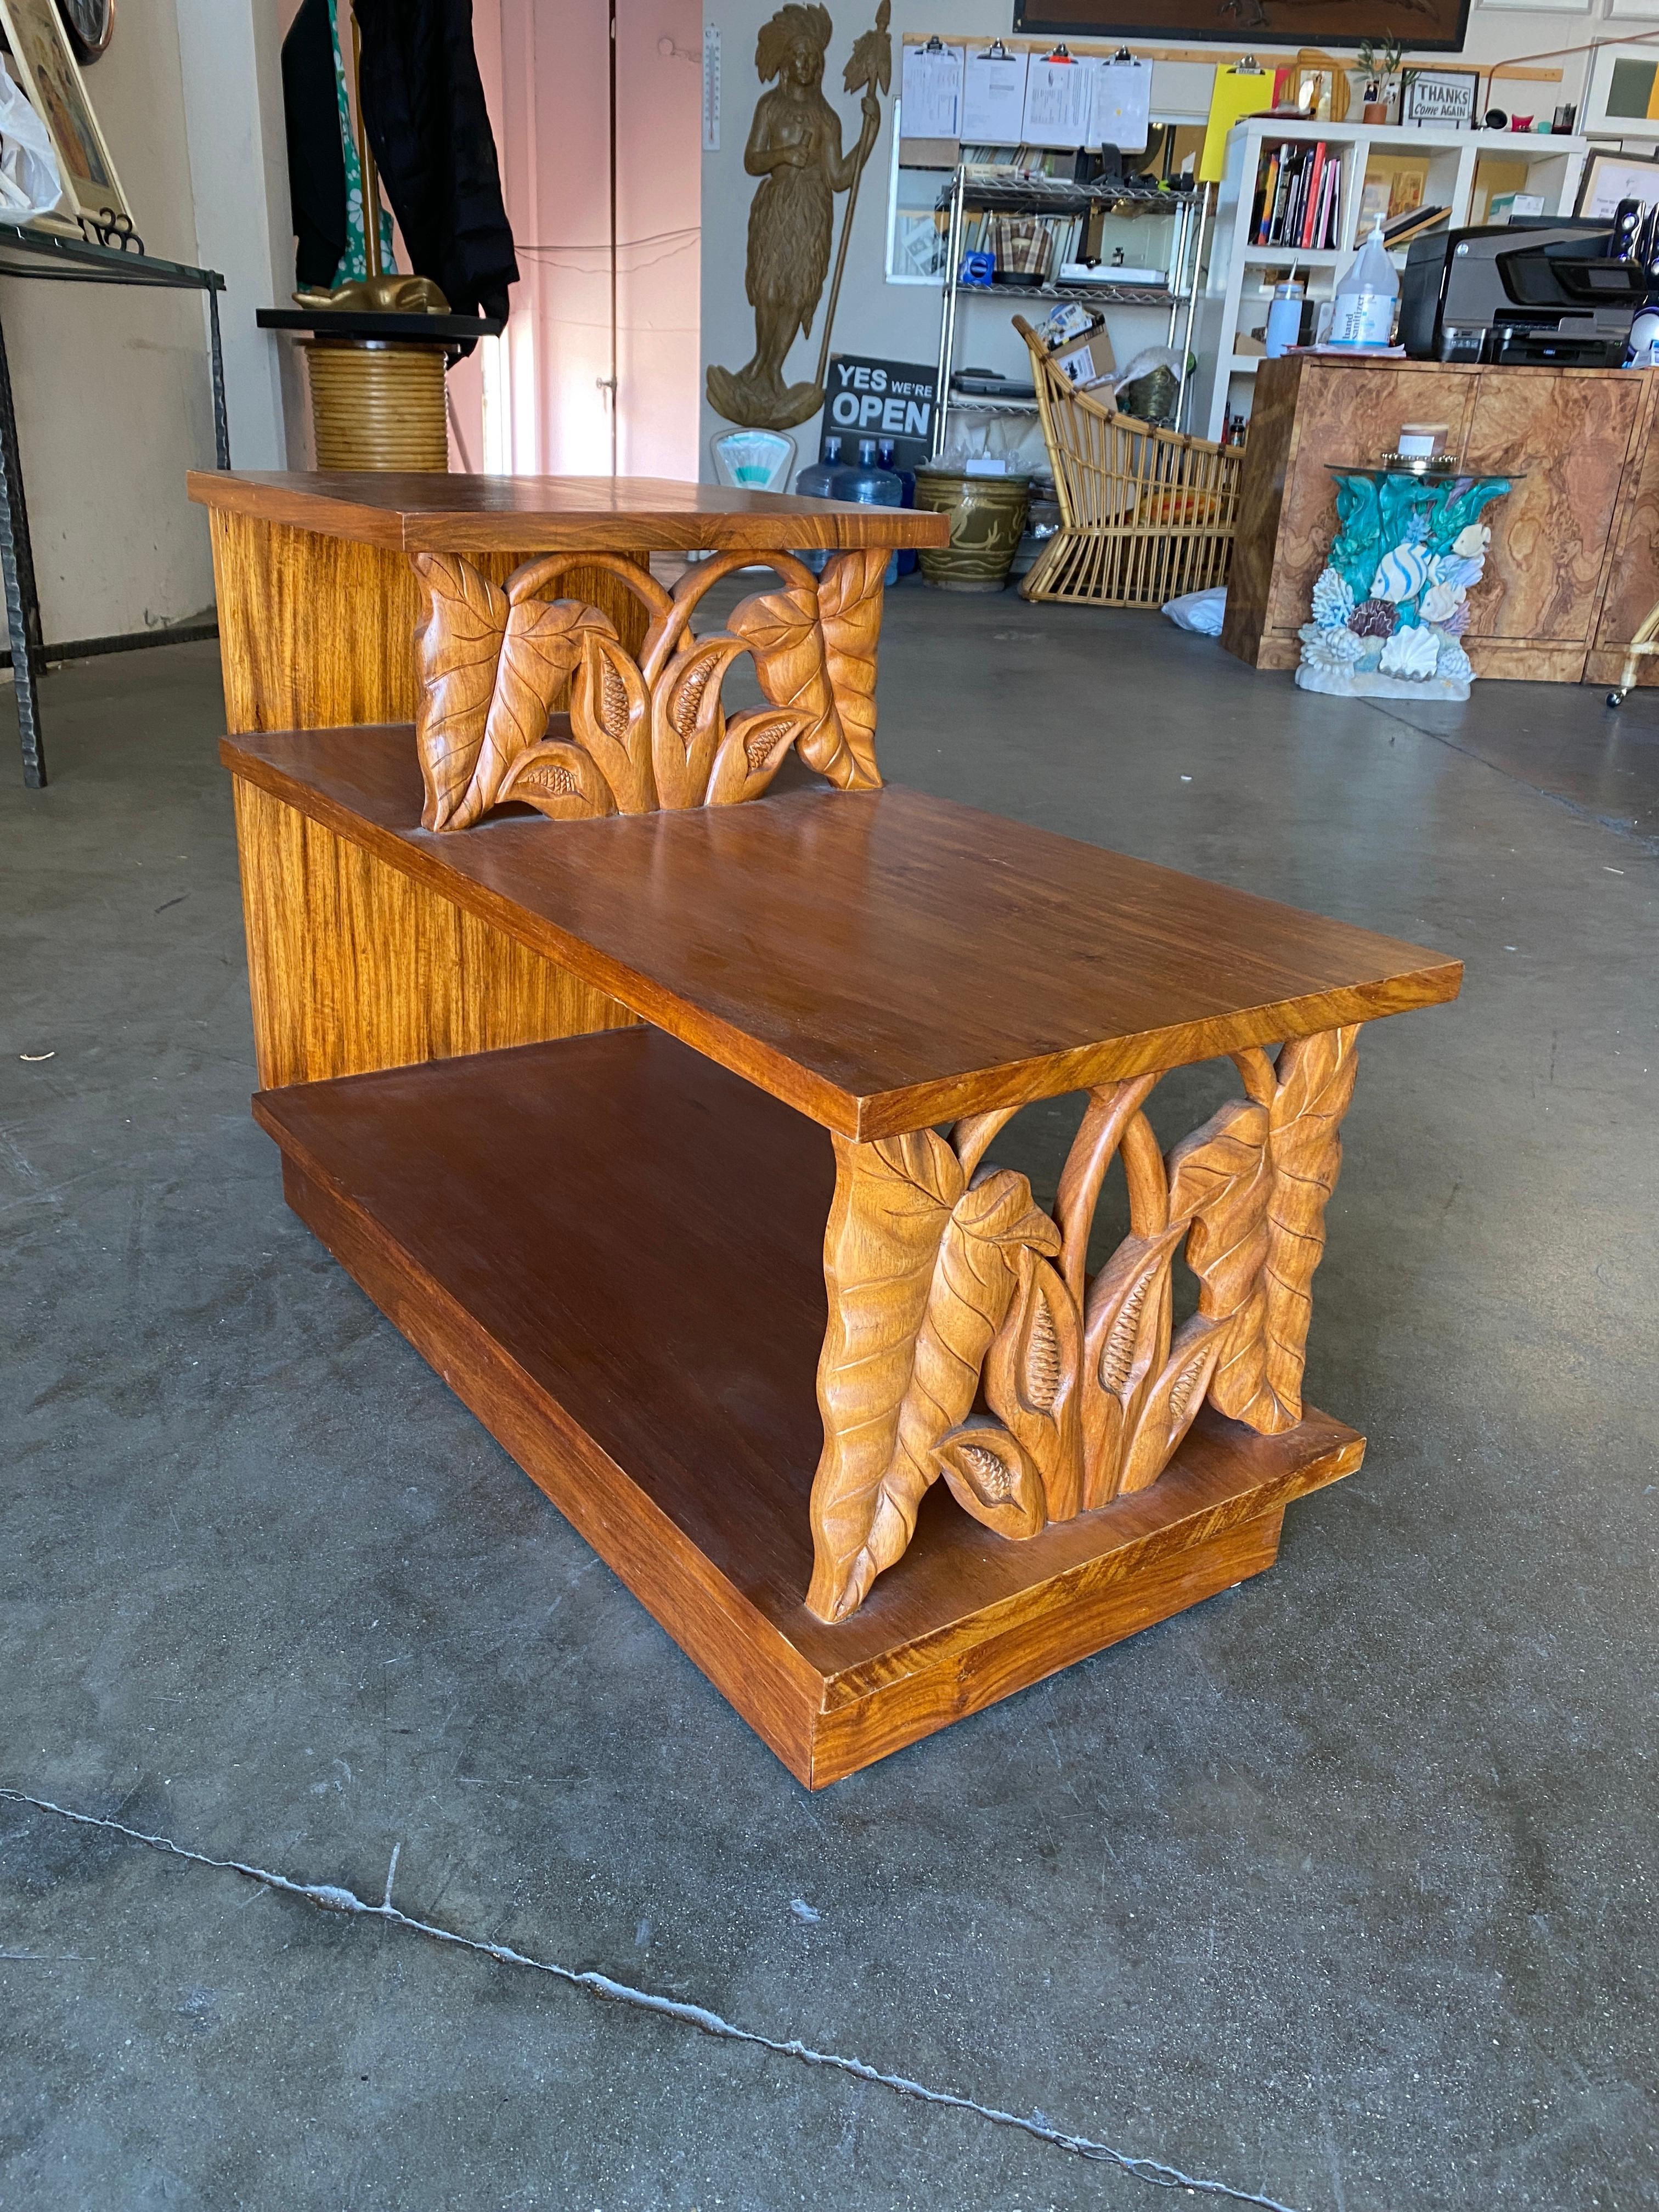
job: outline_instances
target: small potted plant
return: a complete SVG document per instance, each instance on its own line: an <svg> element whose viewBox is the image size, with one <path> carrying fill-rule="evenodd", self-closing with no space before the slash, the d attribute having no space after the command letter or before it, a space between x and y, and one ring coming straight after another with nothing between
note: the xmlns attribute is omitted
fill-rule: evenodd
<svg viewBox="0 0 1659 2212"><path fill-rule="evenodd" d="M1400 73L1403 48L1398 38L1388 33L1380 43L1368 39L1358 46L1356 61L1365 79L1362 101L1361 121L1365 124L1387 125L1398 121L1400 108Z"/></svg>

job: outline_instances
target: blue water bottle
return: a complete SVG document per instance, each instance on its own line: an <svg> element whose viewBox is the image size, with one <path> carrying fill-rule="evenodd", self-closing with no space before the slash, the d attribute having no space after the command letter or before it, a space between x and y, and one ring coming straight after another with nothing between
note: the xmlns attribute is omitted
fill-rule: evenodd
<svg viewBox="0 0 1659 2212"><path fill-rule="evenodd" d="M896 444L892 439L884 439L878 443L878 459L880 465L898 473L902 489L902 507L914 510L916 483L915 471L898 467L896 457ZM896 557L897 575L902 576L914 571L918 564L918 556L914 547L898 550Z"/></svg>
<svg viewBox="0 0 1659 2212"><path fill-rule="evenodd" d="M832 434L823 440L821 459L799 471L794 487L797 495L818 498L836 496L831 490L832 481L842 465L842 438ZM815 572L821 574L828 557L825 549L800 549L796 556Z"/></svg>
<svg viewBox="0 0 1659 2212"><path fill-rule="evenodd" d="M860 440L858 462L839 468L831 480L831 496L841 501L896 507L902 505L903 488L897 472L880 466L876 460L876 441L870 439ZM888 562L884 581L889 586L897 580L897 555L896 550Z"/></svg>

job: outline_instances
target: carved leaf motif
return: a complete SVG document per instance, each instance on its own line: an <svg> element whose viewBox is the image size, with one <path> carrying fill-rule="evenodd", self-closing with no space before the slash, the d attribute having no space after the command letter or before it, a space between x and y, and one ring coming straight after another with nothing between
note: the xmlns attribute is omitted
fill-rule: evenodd
<svg viewBox="0 0 1659 2212"><path fill-rule="evenodd" d="M1201 1404L1232 1326L1229 1320L1213 1321L1194 1313L1177 1332L1167 1363L1146 1394L1145 1402L1133 1429L1118 1494L1128 1494L1149 1486L1161 1474L1187 1432Z"/></svg>
<svg viewBox="0 0 1659 2212"><path fill-rule="evenodd" d="M554 703L580 658L584 637L590 632L615 641L614 627L599 610L575 599L549 602L513 597L510 580L508 612L480 757L467 801L448 826L458 829L468 826L505 794L499 787L520 756L545 736Z"/></svg>
<svg viewBox="0 0 1659 2212"><path fill-rule="evenodd" d="M902 1555L910 1539L921 1499L939 1473L936 1445L969 1413L986 1352L1005 1315L1015 1280L1008 1254L1018 1243L1058 1251L1059 1231L1032 1202L1026 1178L1008 1170L989 1173L964 1192L957 1156L932 1130L852 1151L879 1158L848 1164L844 1139L835 1139L842 1167L825 1247L831 1318L818 1376L827 1443L812 1491L816 1565L807 1604L823 1619L840 1620L861 1602L876 1575ZM850 1307L857 1336L876 1340L855 1351L839 1307ZM876 1465L876 1438L890 1440L890 1454ZM894 1224L911 1231L894 1253ZM908 1278L895 1276L894 1258L909 1261ZM946 1192L954 1192L942 1221L935 1214ZM931 1266L924 1264L928 1237L933 1240Z"/></svg>
<svg viewBox="0 0 1659 2212"><path fill-rule="evenodd" d="M498 797L526 803L552 819L587 819L605 817L616 811L611 792L595 762L582 748L565 740L548 740L520 754L508 771Z"/></svg>
<svg viewBox="0 0 1659 2212"><path fill-rule="evenodd" d="M652 692L651 729L652 759L659 804L666 808L689 807L702 802L724 728L720 696L721 680L732 660L744 649L741 640L715 634L669 662Z"/></svg>
<svg viewBox="0 0 1659 2212"><path fill-rule="evenodd" d="M1175 1249L1187 1225L1180 1222L1155 1236L1126 1237L1091 1284L1085 1306L1082 1404L1085 1468L1082 1500L1085 1510L1104 1504L1118 1493L1130 1436L1133 1433L1146 1393L1167 1358L1170 1326L1170 1272Z"/></svg>
<svg viewBox="0 0 1659 2212"><path fill-rule="evenodd" d="M1302 1417L1301 1387L1311 1306L1310 1285L1324 1249L1324 1208L1340 1170L1340 1124L1352 1098L1357 1069L1358 1024L1291 1041L1282 1048L1278 1063L1278 1086L1270 1116L1269 1150L1273 1169L1266 1265L1265 1377L1255 1396L1235 1415L1263 1433L1277 1433L1295 1426Z"/></svg>
<svg viewBox="0 0 1659 2212"><path fill-rule="evenodd" d="M733 717L727 725L708 780L707 804L712 805L735 804L760 797L768 789L789 749L810 726L810 717L797 711L764 708L748 710Z"/></svg>
<svg viewBox="0 0 1659 2212"><path fill-rule="evenodd" d="M804 585L745 599L729 617L729 629L750 647L762 692L771 704L802 710L810 719L798 747L809 765L842 788L857 788L860 766L847 742L827 667L825 641L818 622L817 593Z"/></svg>
<svg viewBox="0 0 1659 2212"><path fill-rule="evenodd" d="M837 1620L859 1604L878 1570L902 1554L909 1532L896 1509L880 1500L879 1487L889 1464L945 1224L965 1184L961 1165L945 1140L930 1129L868 1145L833 1135L838 1170L823 1249L830 1320L818 1368L817 1393L825 1439L811 1497L816 1562L806 1604L821 1619Z"/></svg>
<svg viewBox="0 0 1659 2212"><path fill-rule="evenodd" d="M882 784L875 752L877 652L883 611L884 576L889 556L885 548L835 553L826 564L818 589L818 614L826 648L827 668L846 744L858 772L843 787L853 789L878 789Z"/></svg>
<svg viewBox="0 0 1659 2212"><path fill-rule="evenodd" d="M572 688L571 720L574 736L598 763L621 813L649 812L656 801L652 770L649 702L643 679L636 665L615 639L590 629L583 634L580 663Z"/></svg>
<svg viewBox="0 0 1659 2212"><path fill-rule="evenodd" d="M1016 1289L1006 1316L987 1355L982 1376L986 1401L1028 1455L1041 1477L1048 1519L1067 1520L1080 1509L1082 1484L1082 1435L1079 1384L1083 1353L1082 1328L1075 1304L1058 1270L1027 1244L1015 1249Z"/></svg>
<svg viewBox="0 0 1659 2212"><path fill-rule="evenodd" d="M957 1504L974 1518L1005 1538L1019 1541L1039 1534L1049 1517L1039 1472L1013 1435L981 1418L975 1418L946 1435L935 1449L941 1471Z"/></svg>
<svg viewBox="0 0 1659 2212"><path fill-rule="evenodd" d="M469 563L451 555L418 554L412 558L421 596L421 618L415 635L419 689L416 708L416 741L425 792L422 827L433 831L451 826L466 799L481 752L509 605L504 593Z"/></svg>
<svg viewBox="0 0 1659 2212"><path fill-rule="evenodd" d="M1239 1418L1240 1409L1254 1402L1263 1388L1267 1365L1268 1211L1273 1175L1268 1153L1269 1110L1258 1103L1235 1099L1175 1148L1169 1159L1171 1218L1193 1218L1185 1256L1200 1283L1199 1312L1206 1318L1231 1320L1232 1333L1209 1389L1212 1399L1222 1411Z"/></svg>

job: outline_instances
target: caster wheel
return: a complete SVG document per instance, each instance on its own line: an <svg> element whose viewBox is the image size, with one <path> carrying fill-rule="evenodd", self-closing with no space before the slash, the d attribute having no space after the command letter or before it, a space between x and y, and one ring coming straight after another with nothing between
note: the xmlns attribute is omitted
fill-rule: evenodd
<svg viewBox="0 0 1659 2212"><path fill-rule="evenodd" d="M1615 689L1607 694L1606 702L1608 708L1617 709L1621 707L1626 696L1623 690Z"/></svg>

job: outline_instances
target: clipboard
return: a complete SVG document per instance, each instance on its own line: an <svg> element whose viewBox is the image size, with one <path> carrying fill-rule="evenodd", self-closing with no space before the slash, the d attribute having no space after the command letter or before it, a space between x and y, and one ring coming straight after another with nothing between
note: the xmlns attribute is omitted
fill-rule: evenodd
<svg viewBox="0 0 1659 2212"><path fill-rule="evenodd" d="M1011 52L999 38L985 52L968 54L965 64L962 113L961 137L964 143L996 147L1021 144L1029 55L1024 47Z"/></svg>
<svg viewBox="0 0 1659 2212"><path fill-rule="evenodd" d="M1232 127L1244 117L1271 107L1273 79L1249 57L1238 68L1224 66L1216 68L1211 106L1197 173L1198 182L1218 182L1224 175L1226 139Z"/></svg>

